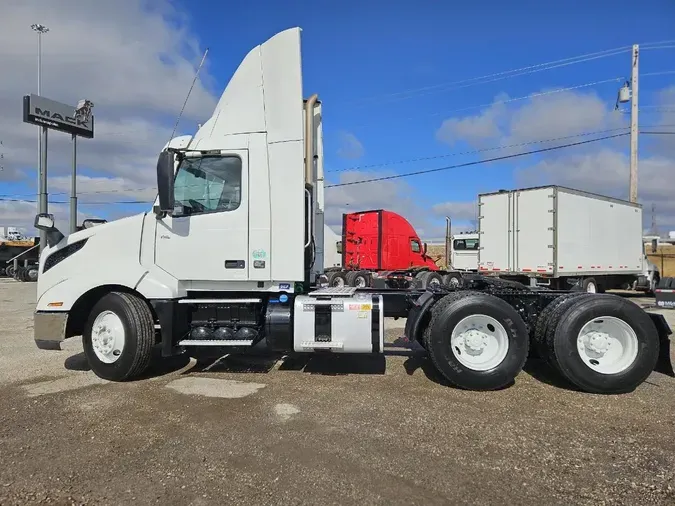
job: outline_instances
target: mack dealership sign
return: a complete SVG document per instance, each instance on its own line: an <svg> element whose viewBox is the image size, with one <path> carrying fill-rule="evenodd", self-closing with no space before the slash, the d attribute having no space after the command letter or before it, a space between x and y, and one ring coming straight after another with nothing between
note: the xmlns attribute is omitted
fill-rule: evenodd
<svg viewBox="0 0 675 506"><path fill-rule="evenodd" d="M76 108L65 104L48 99L42 96L31 94L23 97L23 121L29 123L72 134L78 136L90 139L94 137L94 119L93 115L82 117L76 117Z"/></svg>

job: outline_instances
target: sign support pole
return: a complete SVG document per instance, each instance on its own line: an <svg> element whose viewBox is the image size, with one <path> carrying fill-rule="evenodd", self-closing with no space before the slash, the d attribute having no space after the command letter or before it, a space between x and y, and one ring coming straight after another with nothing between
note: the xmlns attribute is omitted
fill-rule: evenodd
<svg viewBox="0 0 675 506"><path fill-rule="evenodd" d="M70 208L70 232L73 233L77 232L77 201L76 184L77 162L77 136L72 133L72 176L71 185Z"/></svg>
<svg viewBox="0 0 675 506"><path fill-rule="evenodd" d="M39 210L40 213L48 213L48 200L47 177L47 170L48 138L47 127L42 127L42 154L40 177L40 187ZM45 239L42 239L42 232L41 230L40 243L40 254L46 247L46 232L44 233Z"/></svg>

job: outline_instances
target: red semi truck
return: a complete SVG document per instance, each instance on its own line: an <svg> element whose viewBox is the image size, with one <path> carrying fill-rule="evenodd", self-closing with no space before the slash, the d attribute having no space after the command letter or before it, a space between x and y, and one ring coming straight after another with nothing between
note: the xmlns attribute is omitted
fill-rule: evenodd
<svg viewBox="0 0 675 506"><path fill-rule="evenodd" d="M331 286L351 286L360 288L374 286L396 288L408 288L412 287L424 289L432 284L456 284L461 278L460 273L441 270L434 260L427 253L427 245L421 241L413 226L403 217L394 212L380 209L344 214L343 219L341 248L342 260L341 267L330 267L325 270L325 283Z"/></svg>

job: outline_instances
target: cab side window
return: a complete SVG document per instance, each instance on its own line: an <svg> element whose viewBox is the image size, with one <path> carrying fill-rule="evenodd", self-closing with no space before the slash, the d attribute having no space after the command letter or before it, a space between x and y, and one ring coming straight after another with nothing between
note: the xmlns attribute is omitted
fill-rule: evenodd
<svg viewBox="0 0 675 506"><path fill-rule="evenodd" d="M174 185L174 192L176 212L179 215L188 215L232 211L237 209L241 203L242 161L238 156L208 156L196 158L187 157L181 163L177 172Z"/></svg>
<svg viewBox="0 0 675 506"><path fill-rule="evenodd" d="M410 243L412 252L416 253L420 253L421 251L421 246L419 242L415 239L411 239Z"/></svg>

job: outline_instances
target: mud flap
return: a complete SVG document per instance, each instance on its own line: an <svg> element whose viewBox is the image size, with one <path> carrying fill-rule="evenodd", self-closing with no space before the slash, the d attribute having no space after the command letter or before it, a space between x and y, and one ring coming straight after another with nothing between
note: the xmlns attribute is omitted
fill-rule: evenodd
<svg viewBox="0 0 675 506"><path fill-rule="evenodd" d="M425 291L414 303L407 316L404 334L407 340L410 342L418 341L422 336L424 329L421 324L424 316L430 309L434 302L434 296L431 292Z"/></svg>
<svg viewBox="0 0 675 506"><path fill-rule="evenodd" d="M663 374L675 377L675 373L674 369L675 363L675 353L669 336L673 333L666 321L664 316L660 314L648 313L656 327L659 335L659 356L654 370Z"/></svg>

